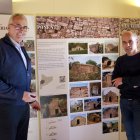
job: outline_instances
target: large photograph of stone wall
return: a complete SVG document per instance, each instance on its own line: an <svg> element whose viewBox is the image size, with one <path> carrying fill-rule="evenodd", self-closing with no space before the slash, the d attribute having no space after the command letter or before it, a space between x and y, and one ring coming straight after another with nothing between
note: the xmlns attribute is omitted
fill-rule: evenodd
<svg viewBox="0 0 140 140"><path fill-rule="evenodd" d="M89 57L91 56L72 56L74 57L69 57L69 81L71 82L75 81L79 81L100 80L101 78L101 57L93 56Z"/></svg>
<svg viewBox="0 0 140 140"><path fill-rule="evenodd" d="M40 39L56 38L60 39L65 38L106 38L104 37L111 38L117 38L119 34L119 29L118 31L119 25L119 19L117 18L103 18L85 17L65 17L41 16L37 16L36 18L37 28L36 26L37 32L37 38Z"/></svg>

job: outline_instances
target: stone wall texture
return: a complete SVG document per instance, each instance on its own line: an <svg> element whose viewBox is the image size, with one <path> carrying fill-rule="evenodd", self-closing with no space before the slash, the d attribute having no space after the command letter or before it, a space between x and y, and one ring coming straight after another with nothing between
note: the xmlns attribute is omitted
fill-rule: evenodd
<svg viewBox="0 0 140 140"><path fill-rule="evenodd" d="M36 24L37 38L40 39L55 38L53 39L62 38L117 38L119 34L119 19L117 18L102 18L84 17L60 17L42 16L37 16L36 19Z"/></svg>

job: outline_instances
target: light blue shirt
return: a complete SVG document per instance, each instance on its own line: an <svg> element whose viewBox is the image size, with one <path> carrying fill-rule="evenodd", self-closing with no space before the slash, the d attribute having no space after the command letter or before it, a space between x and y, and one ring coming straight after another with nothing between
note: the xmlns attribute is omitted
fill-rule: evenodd
<svg viewBox="0 0 140 140"><path fill-rule="evenodd" d="M25 66L27 70L27 61L24 54L23 53L21 49L21 45L14 40L10 37L9 37L12 42L17 50L18 50L21 55L22 58Z"/></svg>

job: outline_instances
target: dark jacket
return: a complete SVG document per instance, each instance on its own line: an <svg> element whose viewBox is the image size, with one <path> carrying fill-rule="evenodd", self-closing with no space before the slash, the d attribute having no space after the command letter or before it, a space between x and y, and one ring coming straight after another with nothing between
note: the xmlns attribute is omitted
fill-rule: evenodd
<svg viewBox="0 0 140 140"><path fill-rule="evenodd" d="M31 75L31 64L30 59L23 46L22 49L27 61L27 70L25 67L24 63L20 54L11 41L8 36L7 34L4 38L0 39L0 103L6 103L20 105L24 105L25 103L22 99L24 90L25 91L30 91Z"/></svg>
<svg viewBox="0 0 140 140"><path fill-rule="evenodd" d="M118 87L120 89L121 97L123 98L136 99L140 99L140 53L138 53L132 56L130 56L124 55L119 57L116 62L114 70L112 74L112 80L118 78L118 77L122 77L122 80L123 84Z"/></svg>

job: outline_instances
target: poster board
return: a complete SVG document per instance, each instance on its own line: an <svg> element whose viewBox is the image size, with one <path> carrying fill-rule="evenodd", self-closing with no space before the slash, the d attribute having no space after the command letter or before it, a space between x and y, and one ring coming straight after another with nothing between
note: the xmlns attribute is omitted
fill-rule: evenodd
<svg viewBox="0 0 140 140"><path fill-rule="evenodd" d="M109 140L111 137L115 140L119 140L118 124L119 120L118 113L118 90L111 85L111 74L119 52L119 18L98 18L76 17L63 17L41 16L37 16L36 19L37 42L38 64L39 88L40 101L42 108L41 117L41 132L42 140L53 140L51 139L60 140L86 140L84 139L93 140L96 136L96 140ZM108 60L110 64L107 65Z"/></svg>

